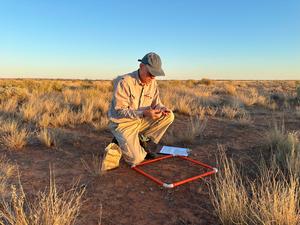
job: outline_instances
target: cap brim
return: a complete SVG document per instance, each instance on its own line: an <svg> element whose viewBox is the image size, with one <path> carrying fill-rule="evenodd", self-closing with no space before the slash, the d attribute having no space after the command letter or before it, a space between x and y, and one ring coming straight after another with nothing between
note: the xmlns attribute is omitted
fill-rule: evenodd
<svg viewBox="0 0 300 225"><path fill-rule="evenodd" d="M146 65L150 73L154 76L165 76L165 74L163 70L161 69L155 69L151 67L148 65Z"/></svg>

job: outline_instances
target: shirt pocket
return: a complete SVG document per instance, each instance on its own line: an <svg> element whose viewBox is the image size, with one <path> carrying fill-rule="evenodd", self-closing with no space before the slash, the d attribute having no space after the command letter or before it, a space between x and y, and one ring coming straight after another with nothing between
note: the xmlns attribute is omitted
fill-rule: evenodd
<svg viewBox="0 0 300 225"><path fill-rule="evenodd" d="M135 100L136 97L131 93L130 92L129 99L129 101L131 108L134 104Z"/></svg>
<svg viewBox="0 0 300 225"><path fill-rule="evenodd" d="M153 96L149 93L146 93L143 95L144 99L144 106L150 106L153 100Z"/></svg>
<svg viewBox="0 0 300 225"><path fill-rule="evenodd" d="M129 108L134 109L136 108L136 103L137 99L136 101L136 95L134 93L130 92L129 97Z"/></svg>

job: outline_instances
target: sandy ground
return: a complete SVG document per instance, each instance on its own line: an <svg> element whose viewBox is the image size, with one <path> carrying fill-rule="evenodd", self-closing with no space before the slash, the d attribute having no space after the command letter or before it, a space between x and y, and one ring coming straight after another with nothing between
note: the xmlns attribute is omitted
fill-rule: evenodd
<svg viewBox="0 0 300 225"><path fill-rule="evenodd" d="M214 177L213 176L202 179L171 189L162 188L155 183L134 171L122 161L120 167L101 176L93 176L84 169L81 159L89 160L94 155L101 155L112 137L108 130L97 132L86 126L64 130L71 137L65 139L60 149L51 149L43 146L38 142L33 141L26 148L19 152L9 151L1 147L0 152L18 164L23 186L29 198L47 186L49 182L49 167L53 167L58 187L70 188L74 181L80 179L80 184L86 185L83 205L76 224L92 225L98 223L100 216L103 225L110 225L127 224L134 225L156 225L160 224L185 225L189 224L198 225L216 225L220 223L215 213L210 200L209 189ZM203 137L196 138L190 145L179 142L178 146L185 146L193 149L190 157L216 167L216 158L218 143L227 146L228 154L242 161L255 156L265 148L264 133L272 123L273 118L280 120L282 113L272 113L263 109L255 108L250 111L253 123L249 125L242 125L226 119L218 118L209 118ZM159 163L153 166L145 166L145 170L157 175L162 179L168 181L173 181L197 174L200 170L181 160L175 159L169 159L163 163ZM285 118L287 130L299 130L300 121L287 112ZM183 131L188 117L177 115L173 126L178 127L178 132Z"/></svg>

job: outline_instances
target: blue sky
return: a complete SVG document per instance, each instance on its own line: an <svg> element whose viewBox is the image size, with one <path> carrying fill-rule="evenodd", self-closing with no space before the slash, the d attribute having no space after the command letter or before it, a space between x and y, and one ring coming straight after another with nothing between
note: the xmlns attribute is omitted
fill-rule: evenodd
<svg viewBox="0 0 300 225"><path fill-rule="evenodd" d="M61 1L51 0L36 1L26 0L0 0L0 77L74 78L79 79L110 79L118 75L133 71L138 67L137 59L143 57L147 52L154 51L162 57L163 67L167 75L166 79L200 79L204 78L220 79L300 79L300 1L294 0L281 1L277 0L270 1L258 0L247 1L215 0L206 1L202 0L175 0L171 1L163 0L142 1L102 0Z"/></svg>

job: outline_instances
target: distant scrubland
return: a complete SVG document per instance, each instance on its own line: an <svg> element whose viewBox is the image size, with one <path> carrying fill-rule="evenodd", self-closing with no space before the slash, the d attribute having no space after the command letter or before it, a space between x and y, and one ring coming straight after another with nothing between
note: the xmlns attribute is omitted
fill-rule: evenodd
<svg viewBox="0 0 300 225"><path fill-rule="evenodd" d="M60 80L2 79L0 83L0 144L10 152L17 151L22 151L25 147L37 142L54 150L59 149L66 139L77 138L66 133L64 129L82 126L95 131L100 132L107 129L108 120L107 113L112 95L112 81L71 80ZM299 182L300 174L300 154L299 131L289 131L285 129L284 120L274 122L272 127L266 132L261 134L265 140L268 151L263 154L257 164L257 176L251 178L241 172L235 161L226 155L226 147L219 145L219 153L217 157L221 170L211 182L211 200L222 224L264 224L268 225L279 224L293 225L300 224L300 186ZM174 80L158 81L162 102L168 107L173 110L175 114L188 117L188 121L185 132L177 132L172 126L163 139L163 143L174 144L181 142L192 143L196 137L200 137L205 131L208 118L214 117L230 121L234 124L242 126L252 126L254 109L261 109L267 113L278 112L283 112L287 115L300 119L300 81L220 81L203 79L180 81ZM39 195L34 205L26 208L27 201L20 182L12 181L12 177L17 177L18 171L17 166L3 156L0 161L0 191L3 197L0 207L0 224L73 224L79 212L83 189L73 188L57 196L55 178L51 178L49 189ZM83 160L83 165L93 173L100 175L98 169L100 162L95 157L92 164Z"/></svg>

